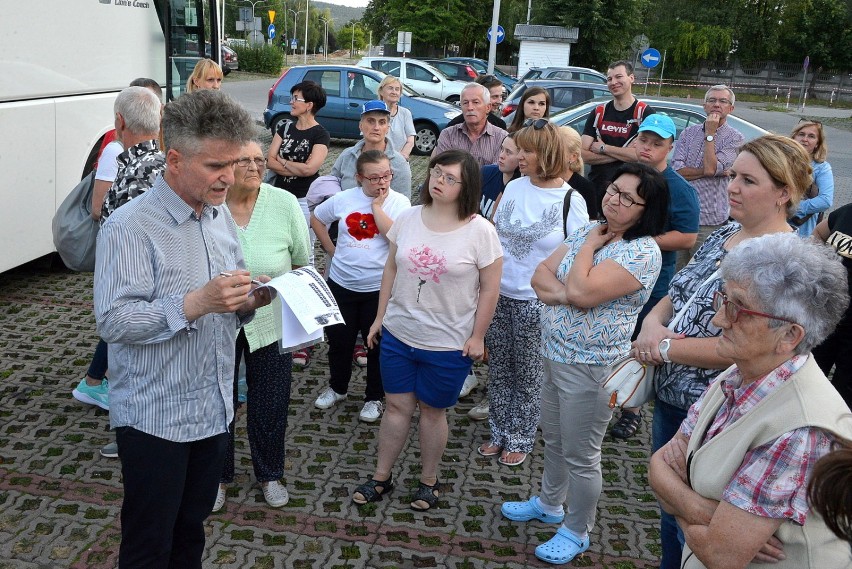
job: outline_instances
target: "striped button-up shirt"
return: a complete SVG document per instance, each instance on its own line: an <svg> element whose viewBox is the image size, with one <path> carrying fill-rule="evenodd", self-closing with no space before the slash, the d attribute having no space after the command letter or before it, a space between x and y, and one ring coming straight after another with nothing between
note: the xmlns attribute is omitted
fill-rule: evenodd
<svg viewBox="0 0 852 569"><path fill-rule="evenodd" d="M475 158L480 166L495 164L499 156L501 144L507 135L506 131L486 121L485 131L476 139L472 140L466 123L459 124L454 126L445 128L441 133L438 140L435 155L450 149L467 151Z"/></svg>
<svg viewBox="0 0 852 569"><path fill-rule="evenodd" d="M727 194L728 179L723 173L732 166L744 139L742 134L726 122L718 127L713 141L717 160L716 174L695 179L690 182L698 193L700 210L699 219L700 225L722 225L729 217L729 206ZM677 141L670 166L677 171L685 167L696 168L703 168L705 142L704 123L691 126L684 129Z"/></svg>
<svg viewBox="0 0 852 569"><path fill-rule="evenodd" d="M246 267L234 227L226 208L205 205L200 216L172 190L161 175L149 191L116 210L99 231L96 258L94 301L98 332L109 345L110 371L110 421L112 427L129 426L148 434L174 442L190 442L226 432L233 417L232 391L236 332L249 318L241 319L233 313L205 315L192 322L187 321L183 308L185 294L202 286L221 272Z"/></svg>

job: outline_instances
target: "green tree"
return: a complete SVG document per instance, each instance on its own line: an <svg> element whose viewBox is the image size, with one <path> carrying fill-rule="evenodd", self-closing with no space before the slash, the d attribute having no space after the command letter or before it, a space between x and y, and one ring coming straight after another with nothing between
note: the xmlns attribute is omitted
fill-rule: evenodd
<svg viewBox="0 0 852 569"><path fill-rule="evenodd" d="M847 69L852 66L852 22L848 3L841 0L794 0L787 7L779 36L783 38L779 52L779 57L788 62L800 63L807 54L813 69Z"/></svg>
<svg viewBox="0 0 852 569"><path fill-rule="evenodd" d="M363 50L367 45L366 36L363 25L359 25L354 22L352 22L342 27L336 34L336 40L340 49L351 49L353 42L353 30L354 32L354 48L357 50Z"/></svg>

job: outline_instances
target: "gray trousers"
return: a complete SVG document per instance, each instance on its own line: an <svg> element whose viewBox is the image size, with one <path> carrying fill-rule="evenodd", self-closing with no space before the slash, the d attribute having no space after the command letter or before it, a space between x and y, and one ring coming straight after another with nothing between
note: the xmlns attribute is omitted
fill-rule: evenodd
<svg viewBox="0 0 852 569"><path fill-rule="evenodd" d="M609 397L601 385L607 374L609 366L592 366L584 364L563 364L544 358L544 379L542 388L541 425L544 443L544 469L540 498L544 504L555 507L562 504L566 513L563 526L580 535L594 528L598 500L602 491L601 447L612 412L608 405Z"/></svg>

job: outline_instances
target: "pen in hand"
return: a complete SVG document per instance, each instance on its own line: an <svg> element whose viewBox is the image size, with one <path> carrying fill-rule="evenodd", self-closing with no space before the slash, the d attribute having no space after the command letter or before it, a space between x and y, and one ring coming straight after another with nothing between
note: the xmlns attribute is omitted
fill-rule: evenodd
<svg viewBox="0 0 852 569"><path fill-rule="evenodd" d="M218 275L225 277L233 277L234 275L228 272L221 271ZM253 284L258 286L262 286L265 284L256 279L251 279L251 284Z"/></svg>

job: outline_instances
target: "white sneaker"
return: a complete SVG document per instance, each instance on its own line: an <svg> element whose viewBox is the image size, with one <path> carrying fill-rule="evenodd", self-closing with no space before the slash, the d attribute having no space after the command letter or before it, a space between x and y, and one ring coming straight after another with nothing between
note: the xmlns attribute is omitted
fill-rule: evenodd
<svg viewBox="0 0 852 569"><path fill-rule="evenodd" d="M224 485L220 484L218 488L217 494L212 511L213 513L218 512L223 508L226 501L226 488Z"/></svg>
<svg viewBox="0 0 852 569"><path fill-rule="evenodd" d="M359 415L359 419L364 422L372 423L378 420L381 416L383 412L383 405L381 401L366 401Z"/></svg>
<svg viewBox="0 0 852 569"><path fill-rule="evenodd" d="M265 500L269 506L277 508L286 505L289 500L288 492L285 486L278 481L271 481L265 484L262 484L262 488Z"/></svg>
<svg viewBox="0 0 852 569"><path fill-rule="evenodd" d="M328 387L319 395L314 404L316 408L323 409L328 409L347 398L347 394L337 394L332 388Z"/></svg>
<svg viewBox="0 0 852 569"><path fill-rule="evenodd" d="M475 374L475 372L471 369L470 373L465 380L459 394L459 398L463 398L470 394L471 391L479 385L479 380Z"/></svg>
<svg viewBox="0 0 852 569"><path fill-rule="evenodd" d="M474 420L484 420L488 418L489 414L489 401L487 397L486 397L481 401L468 412L468 417Z"/></svg>

